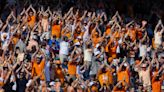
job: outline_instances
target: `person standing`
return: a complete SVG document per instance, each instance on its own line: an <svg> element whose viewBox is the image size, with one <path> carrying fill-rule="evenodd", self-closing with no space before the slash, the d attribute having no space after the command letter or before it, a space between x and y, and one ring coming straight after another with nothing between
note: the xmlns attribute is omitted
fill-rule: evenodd
<svg viewBox="0 0 164 92"><path fill-rule="evenodd" d="M69 42L67 42L67 37L63 37L63 41L60 42L60 46L59 55L61 63L65 62L64 61L65 58L66 60L69 53Z"/></svg>

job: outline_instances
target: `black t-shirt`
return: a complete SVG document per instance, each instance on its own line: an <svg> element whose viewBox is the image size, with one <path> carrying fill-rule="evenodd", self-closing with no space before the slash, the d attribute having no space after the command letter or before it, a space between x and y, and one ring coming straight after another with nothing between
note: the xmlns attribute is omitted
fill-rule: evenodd
<svg viewBox="0 0 164 92"><path fill-rule="evenodd" d="M24 77L22 79L18 79L16 80L17 84L17 92L25 92L26 87L26 83L29 81Z"/></svg>
<svg viewBox="0 0 164 92"><path fill-rule="evenodd" d="M15 83L11 82L8 81L3 87L3 88L5 92L12 92L12 87L14 84Z"/></svg>
<svg viewBox="0 0 164 92"><path fill-rule="evenodd" d="M128 50L125 48L120 47L120 50L119 57L124 58L124 56L127 56Z"/></svg>

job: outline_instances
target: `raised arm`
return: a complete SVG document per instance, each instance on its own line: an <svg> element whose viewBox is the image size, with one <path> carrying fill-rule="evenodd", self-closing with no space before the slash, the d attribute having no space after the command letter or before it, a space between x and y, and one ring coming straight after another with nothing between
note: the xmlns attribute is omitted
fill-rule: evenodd
<svg viewBox="0 0 164 92"><path fill-rule="evenodd" d="M13 22L16 22L17 19L16 18L13 11L12 10L11 15L13 19Z"/></svg>
<svg viewBox="0 0 164 92"><path fill-rule="evenodd" d="M20 62L15 63L10 69L9 67L9 72L8 72L6 77L4 81L4 84L6 84L9 79L11 74L15 69Z"/></svg>
<svg viewBox="0 0 164 92"><path fill-rule="evenodd" d="M140 66L143 62L145 60L145 56L143 56L139 64L137 65L136 66L136 67L140 67Z"/></svg>
<svg viewBox="0 0 164 92"><path fill-rule="evenodd" d="M121 81L120 81L114 86L113 91L116 91L118 86L123 82Z"/></svg>
<svg viewBox="0 0 164 92"><path fill-rule="evenodd" d="M162 23L161 25L162 29L161 30L161 35L164 31L164 25Z"/></svg>
<svg viewBox="0 0 164 92"><path fill-rule="evenodd" d="M6 84L9 80L10 76L12 72L12 70L9 70L9 71L6 76L4 80L4 84Z"/></svg>
<svg viewBox="0 0 164 92"><path fill-rule="evenodd" d="M36 10L31 6L33 5L30 6L34 14L35 17L36 15Z"/></svg>
<svg viewBox="0 0 164 92"><path fill-rule="evenodd" d="M101 16L101 18L104 17L104 21L107 21L107 16L105 12L103 12Z"/></svg>
<svg viewBox="0 0 164 92"><path fill-rule="evenodd" d="M28 26L28 32L25 42L26 45L30 36L31 30Z"/></svg>
<svg viewBox="0 0 164 92"><path fill-rule="evenodd" d="M155 72L155 74L152 78L153 83L154 82L157 76L158 74L159 76L159 74L163 69L163 68L162 66L156 74Z"/></svg>
<svg viewBox="0 0 164 92"><path fill-rule="evenodd" d="M3 23L1 19L0 20L0 29L2 27Z"/></svg>
<svg viewBox="0 0 164 92"><path fill-rule="evenodd" d="M16 28L15 28L13 33L12 33L11 37L13 37L13 36L20 28L20 24L18 24Z"/></svg>
<svg viewBox="0 0 164 92"><path fill-rule="evenodd" d="M24 65L23 68L26 73L26 74L30 75L30 73L25 67ZM27 77L26 76L26 78L27 78Z"/></svg>
<svg viewBox="0 0 164 92"><path fill-rule="evenodd" d="M159 20L155 28L154 33L156 33L159 27L162 23L162 22L163 21Z"/></svg>
<svg viewBox="0 0 164 92"><path fill-rule="evenodd" d="M120 15L119 14L117 10L116 14L120 22L122 20Z"/></svg>
<svg viewBox="0 0 164 92"><path fill-rule="evenodd" d="M32 55L32 58L33 60L39 51L39 47Z"/></svg>
<svg viewBox="0 0 164 92"><path fill-rule="evenodd" d="M64 15L63 19L67 19L65 18L68 17L68 14L69 16L72 11L73 13L73 7L71 7L69 11Z"/></svg>
<svg viewBox="0 0 164 92"><path fill-rule="evenodd" d="M143 38L142 37L141 42L145 41L145 40L147 36L147 32L145 32L145 34Z"/></svg>
<svg viewBox="0 0 164 92"><path fill-rule="evenodd" d="M159 69L159 62L157 58L154 58L154 60L156 63L156 68Z"/></svg>
<svg viewBox="0 0 164 92"><path fill-rule="evenodd" d="M50 12L50 8L49 6L45 12L50 14L51 17L53 15L51 11Z"/></svg>
<svg viewBox="0 0 164 92"><path fill-rule="evenodd" d="M18 74L21 69L22 69L23 65L22 63L21 66L17 69L15 73Z"/></svg>
<svg viewBox="0 0 164 92"><path fill-rule="evenodd" d="M91 39L93 42L93 35L96 31L96 29L98 25L96 23L96 25L92 31L91 34Z"/></svg>
<svg viewBox="0 0 164 92"><path fill-rule="evenodd" d="M97 25L97 29L99 33L99 37L103 36L102 35L102 33L98 26Z"/></svg>
<svg viewBox="0 0 164 92"><path fill-rule="evenodd" d="M32 12L33 11L35 17L36 15L36 11L32 6L31 4L27 9L26 12L27 14L31 8Z"/></svg>
<svg viewBox="0 0 164 92"><path fill-rule="evenodd" d="M72 61L74 54L74 52L75 52L77 48L75 46L72 52L70 57Z"/></svg>
<svg viewBox="0 0 164 92"><path fill-rule="evenodd" d="M114 16L113 14L113 17L110 19L115 20L116 19L117 13L117 11Z"/></svg>
<svg viewBox="0 0 164 92"><path fill-rule="evenodd" d="M147 62L149 65L149 67L147 68L151 69L152 65L150 59L150 57L149 56L145 57L147 58Z"/></svg>
<svg viewBox="0 0 164 92"><path fill-rule="evenodd" d="M93 20L95 17L96 13L94 11L91 18Z"/></svg>
<svg viewBox="0 0 164 92"><path fill-rule="evenodd" d="M85 18L85 17L87 13L87 11L84 11L84 12L83 16L79 19L82 20ZM89 18L91 16L90 14Z"/></svg>
<svg viewBox="0 0 164 92"><path fill-rule="evenodd" d="M34 32L39 25L39 21L32 29L32 32Z"/></svg>
<svg viewBox="0 0 164 92"><path fill-rule="evenodd" d="M25 12L27 15L29 11L31 7L30 8L31 4L26 10Z"/></svg>
<svg viewBox="0 0 164 92"><path fill-rule="evenodd" d="M65 17L65 21L68 22L68 21L73 15L73 13L71 13L66 19Z"/></svg>
<svg viewBox="0 0 164 92"><path fill-rule="evenodd" d="M37 76L32 79L32 83L31 81L29 85L27 88L31 86L33 82L34 83L38 78L40 78L44 72L44 70L40 73L41 74Z"/></svg>
<svg viewBox="0 0 164 92"><path fill-rule="evenodd" d="M6 28L8 24L8 20L7 20L5 25L2 27L1 32L3 32Z"/></svg>
<svg viewBox="0 0 164 92"><path fill-rule="evenodd" d="M105 48L101 47L101 51L99 55L97 56L96 57L96 58L100 58L100 56L104 53L104 49Z"/></svg>
<svg viewBox="0 0 164 92"><path fill-rule="evenodd" d="M126 57L124 57L124 59L119 68L118 71L119 73L121 71L122 67L126 61Z"/></svg>
<svg viewBox="0 0 164 92"><path fill-rule="evenodd" d="M133 20L127 24L126 25L126 29L128 29L131 24L134 23L134 20Z"/></svg>
<svg viewBox="0 0 164 92"><path fill-rule="evenodd" d="M100 66L96 75L96 79L98 79L99 74L100 76L101 70L105 65L103 64L100 65L102 66Z"/></svg>
<svg viewBox="0 0 164 92"><path fill-rule="evenodd" d="M117 21L116 26L120 29L117 31L121 32L121 27Z"/></svg>
<svg viewBox="0 0 164 92"><path fill-rule="evenodd" d="M21 15L23 15L26 11L24 7L22 11L20 14Z"/></svg>

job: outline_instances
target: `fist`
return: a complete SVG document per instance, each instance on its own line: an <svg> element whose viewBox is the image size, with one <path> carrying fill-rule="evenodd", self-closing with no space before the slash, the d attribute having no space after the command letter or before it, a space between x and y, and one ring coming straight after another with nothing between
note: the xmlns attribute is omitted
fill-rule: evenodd
<svg viewBox="0 0 164 92"><path fill-rule="evenodd" d="M144 27L147 23L147 21L143 20L142 23L142 24Z"/></svg>

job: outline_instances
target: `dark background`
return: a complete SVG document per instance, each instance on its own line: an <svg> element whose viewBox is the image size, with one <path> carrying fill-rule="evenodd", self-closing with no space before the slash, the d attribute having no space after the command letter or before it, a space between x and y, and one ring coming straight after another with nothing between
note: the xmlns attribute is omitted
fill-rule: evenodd
<svg viewBox="0 0 164 92"><path fill-rule="evenodd" d="M23 7L28 7L31 2L36 9L40 6L44 6L45 7L50 6L52 10L57 9L59 9L59 6L62 10L62 13L66 12L70 9L69 8L73 6L81 10L86 10L86 9L90 11L103 10L105 10L109 17L113 15L116 11L119 11L119 14L123 17L135 19L139 20L143 20L143 19L147 20L150 24L155 25L160 17L163 21L164 23L164 0L14 0L16 1L15 4L11 5L8 4L7 0L0 0L0 13L1 17L5 10L6 11L15 10L19 15L19 13ZM61 4L63 5L59 5L59 2L63 3Z"/></svg>

